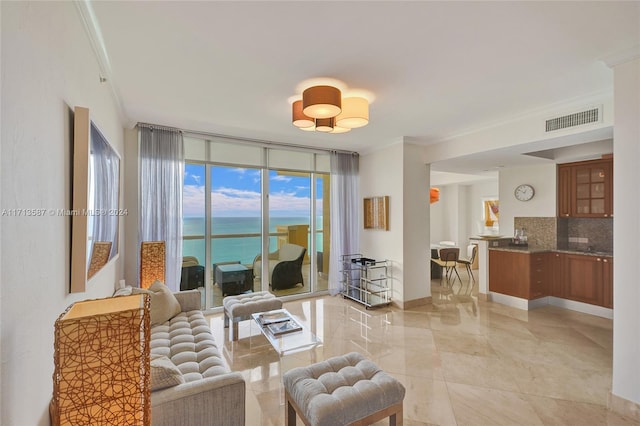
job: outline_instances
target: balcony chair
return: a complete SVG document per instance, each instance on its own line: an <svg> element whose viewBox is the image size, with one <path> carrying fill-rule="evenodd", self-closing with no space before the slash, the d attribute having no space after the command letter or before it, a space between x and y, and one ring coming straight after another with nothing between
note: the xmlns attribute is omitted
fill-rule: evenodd
<svg viewBox="0 0 640 426"><path fill-rule="evenodd" d="M197 258L193 256L185 256L182 263L180 287L180 291L196 289L200 287L204 287L204 266L200 264Z"/></svg>
<svg viewBox="0 0 640 426"><path fill-rule="evenodd" d="M299 284L304 285L302 273L302 266L306 250L304 247L294 244L285 243L276 251L268 254L269 270L269 280L272 290L286 289L291 288ZM254 259L253 270L258 279L261 275L261 254Z"/></svg>

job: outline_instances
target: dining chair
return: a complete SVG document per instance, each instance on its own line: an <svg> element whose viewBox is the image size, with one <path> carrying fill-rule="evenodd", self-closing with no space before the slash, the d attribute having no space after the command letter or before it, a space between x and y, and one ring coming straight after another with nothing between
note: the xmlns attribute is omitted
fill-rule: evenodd
<svg viewBox="0 0 640 426"><path fill-rule="evenodd" d="M439 258L430 260L435 263L444 269L444 277L446 277L447 282L450 283L451 277L454 272L460 281L462 282L456 267L459 257L459 248L443 248L439 250ZM442 275L441 277L441 283L442 281Z"/></svg>
<svg viewBox="0 0 640 426"><path fill-rule="evenodd" d="M467 246L467 256L464 258L459 258L457 263L463 265L466 269L468 273L470 279L475 285L475 279L472 273L471 267L475 260L477 253L477 244L471 244Z"/></svg>

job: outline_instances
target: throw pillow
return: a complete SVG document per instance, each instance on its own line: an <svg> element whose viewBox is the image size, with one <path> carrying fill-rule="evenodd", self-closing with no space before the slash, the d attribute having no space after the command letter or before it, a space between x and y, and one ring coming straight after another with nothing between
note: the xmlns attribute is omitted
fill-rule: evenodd
<svg viewBox="0 0 640 426"><path fill-rule="evenodd" d="M184 377L178 368L168 357L161 355L151 355L150 360L150 372L151 390L154 391L178 385L179 384L185 383Z"/></svg>
<svg viewBox="0 0 640 426"><path fill-rule="evenodd" d="M119 289L115 291L114 296L124 296L131 295L132 293L132 287L130 286L125 286L127 287L119 288Z"/></svg>
<svg viewBox="0 0 640 426"><path fill-rule="evenodd" d="M181 308L180 304L168 287L158 280L151 285L150 289L132 288L134 294L145 293L150 295L150 319L151 325L160 324L169 320L181 312Z"/></svg>

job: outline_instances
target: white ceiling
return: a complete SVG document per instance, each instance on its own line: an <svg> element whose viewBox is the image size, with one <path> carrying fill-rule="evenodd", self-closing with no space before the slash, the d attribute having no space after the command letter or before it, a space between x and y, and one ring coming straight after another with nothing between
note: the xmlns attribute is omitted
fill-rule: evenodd
<svg viewBox="0 0 640 426"><path fill-rule="evenodd" d="M248 1L218 2L120 2L91 2L108 61L105 72L117 93L129 124L145 122L207 132L296 144L364 152L397 142L404 135L426 144L566 100L612 90L614 77L602 58L640 45L640 2L380 2ZM300 82L315 77L333 77L353 88L369 90L376 96L370 108L370 125L344 134L327 134L300 131L292 126L289 99ZM475 171L483 165L462 158L462 162ZM504 155L509 162L509 150L488 155Z"/></svg>

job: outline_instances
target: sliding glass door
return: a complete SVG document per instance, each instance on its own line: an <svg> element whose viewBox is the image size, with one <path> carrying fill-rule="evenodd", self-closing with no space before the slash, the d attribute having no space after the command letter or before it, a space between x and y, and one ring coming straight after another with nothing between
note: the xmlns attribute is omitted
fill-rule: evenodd
<svg viewBox="0 0 640 426"><path fill-rule="evenodd" d="M327 154L276 149L217 138L210 140L185 137L185 168L183 202L184 217L183 222L183 276L191 277L187 272L188 265L196 265L196 270L205 272L197 280L189 279L183 290L197 288L201 293L203 308L221 307L223 296L254 291L268 290L279 296L305 294L326 290L329 267L329 158ZM274 266L280 261L289 262L280 267Z"/></svg>
<svg viewBox="0 0 640 426"><path fill-rule="evenodd" d="M310 173L292 172L280 170L269 170L269 251L277 254L281 260L287 263L272 271L270 266L270 273L269 282L271 290L277 295L282 295L306 293L311 292L311 271L310 254L312 250L310 242L311 216L311 180Z"/></svg>
<svg viewBox="0 0 640 426"><path fill-rule="evenodd" d="M213 306L220 306L223 296L251 291L259 291L260 283L254 283L254 262L261 251L261 225L262 221L261 206L261 169L220 166L212 165L211 170L211 195L210 199L211 211L211 251L213 288Z"/></svg>

